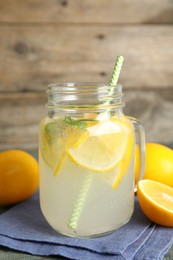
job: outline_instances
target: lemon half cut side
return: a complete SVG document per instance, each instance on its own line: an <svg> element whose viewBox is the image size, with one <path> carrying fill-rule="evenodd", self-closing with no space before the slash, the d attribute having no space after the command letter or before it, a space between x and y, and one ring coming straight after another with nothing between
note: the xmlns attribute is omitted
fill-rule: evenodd
<svg viewBox="0 0 173 260"><path fill-rule="evenodd" d="M147 179L143 180L140 180L138 184L137 189L138 200L141 208L145 215L152 221L157 224L165 226L173 227L173 188L159 182L152 180Z"/></svg>

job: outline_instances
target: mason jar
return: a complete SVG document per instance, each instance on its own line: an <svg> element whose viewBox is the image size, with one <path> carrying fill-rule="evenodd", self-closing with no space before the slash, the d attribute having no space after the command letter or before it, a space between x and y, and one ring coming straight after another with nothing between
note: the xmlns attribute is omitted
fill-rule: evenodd
<svg viewBox="0 0 173 260"><path fill-rule="evenodd" d="M127 117L123 113L124 106L122 88L120 85L111 86L103 83L59 83L49 85L47 90L48 100L47 107L48 113L46 117L41 121L39 131L39 156L40 178L40 203L42 212L48 223L57 231L68 236L77 237L95 237L107 234L117 229L129 221L132 215L134 208L134 190L135 186L134 169L134 150L137 139L140 150L140 160L141 164L140 173L141 178L144 170L145 138L144 131L142 126L137 119Z"/></svg>

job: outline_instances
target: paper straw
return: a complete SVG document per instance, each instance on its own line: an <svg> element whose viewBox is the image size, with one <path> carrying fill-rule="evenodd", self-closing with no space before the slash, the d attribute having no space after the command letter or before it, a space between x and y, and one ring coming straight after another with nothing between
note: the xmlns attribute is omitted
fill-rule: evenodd
<svg viewBox="0 0 173 260"><path fill-rule="evenodd" d="M84 204L88 193L91 181L93 176L91 175L93 174L89 174L86 176L86 180L85 180L81 190L75 203L75 205L73 209L72 213L69 220L68 226L73 229L76 229L77 227L79 218Z"/></svg>
<svg viewBox="0 0 173 260"><path fill-rule="evenodd" d="M83 185L77 198L71 215L69 219L68 226L73 229L77 229L79 219L88 193L93 176L94 173L89 173L86 177L86 178ZM124 57L122 56L118 56L114 67L112 77L109 83L110 86L113 86L117 84L120 73L124 59ZM112 89L111 87L110 89ZM111 92L110 94L112 94Z"/></svg>
<svg viewBox="0 0 173 260"><path fill-rule="evenodd" d="M122 56L118 56L113 70L112 77L109 83L110 86L115 86L117 84L121 70L124 59L124 57Z"/></svg>

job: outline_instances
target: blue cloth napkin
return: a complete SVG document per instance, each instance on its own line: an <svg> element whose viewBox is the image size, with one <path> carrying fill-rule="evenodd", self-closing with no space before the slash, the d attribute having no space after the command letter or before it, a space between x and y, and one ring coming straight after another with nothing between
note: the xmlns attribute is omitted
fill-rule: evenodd
<svg viewBox="0 0 173 260"><path fill-rule="evenodd" d="M165 253L166 253L173 243L173 229L155 225L146 218L141 211L137 201L135 201L135 211L129 223L128 223L111 234L103 237L90 239L74 238L67 237L56 232L48 225L40 210L39 201L39 195L37 192L32 198L11 208L11 209L0 215L0 245L32 254L44 256L57 255L71 259L82 260L107 260L122 260L126 259L129 260L134 259L138 260L145 259L162 259Z"/></svg>

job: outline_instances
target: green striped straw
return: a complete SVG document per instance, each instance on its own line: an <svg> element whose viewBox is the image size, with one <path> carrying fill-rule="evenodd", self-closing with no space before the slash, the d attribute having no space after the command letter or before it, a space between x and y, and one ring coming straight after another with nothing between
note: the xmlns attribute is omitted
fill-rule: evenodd
<svg viewBox="0 0 173 260"><path fill-rule="evenodd" d="M87 195L89 191L90 185L94 174L90 173L86 176L86 178L78 196L76 200L73 208L72 213L69 219L68 223L68 227L74 230L77 229L79 219L85 202ZM120 73L124 59L124 57L122 56L118 56L114 67L112 77L109 83L110 86L114 86L117 84ZM113 92L113 88L111 88L111 92L112 92Z"/></svg>
<svg viewBox="0 0 173 260"><path fill-rule="evenodd" d="M123 64L124 58L123 56L118 56L114 67L111 79L109 83L110 86L115 86L117 84L121 70Z"/></svg>
<svg viewBox="0 0 173 260"><path fill-rule="evenodd" d="M90 174L88 174L86 180L85 180L81 190L80 191L80 192L75 203L72 213L69 220L68 226L73 229L75 230L77 227L80 216L85 200L87 196L90 185L93 176L90 172Z"/></svg>

